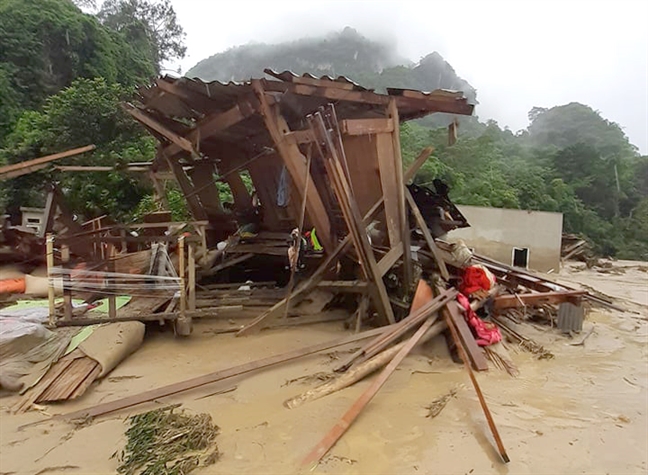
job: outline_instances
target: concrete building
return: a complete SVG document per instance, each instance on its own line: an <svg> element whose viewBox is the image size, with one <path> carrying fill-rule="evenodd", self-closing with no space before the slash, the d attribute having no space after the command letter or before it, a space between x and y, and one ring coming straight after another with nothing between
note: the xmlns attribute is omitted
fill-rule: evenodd
<svg viewBox="0 0 648 475"><path fill-rule="evenodd" d="M35 230L36 234L40 234L44 219L44 208L19 207L22 214L22 226L25 227L30 228Z"/></svg>
<svg viewBox="0 0 648 475"><path fill-rule="evenodd" d="M562 227L563 217L561 213L469 206L457 206L472 227L451 231L446 238L452 243L460 239L464 241L474 252L507 264L540 271L559 270L560 262Z"/></svg>

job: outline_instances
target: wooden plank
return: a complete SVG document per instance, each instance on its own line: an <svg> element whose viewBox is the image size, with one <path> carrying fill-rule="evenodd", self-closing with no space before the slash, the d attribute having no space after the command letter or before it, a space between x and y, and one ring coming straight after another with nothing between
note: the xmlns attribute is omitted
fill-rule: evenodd
<svg viewBox="0 0 648 475"><path fill-rule="evenodd" d="M395 100L391 100L388 107L388 115L394 125L394 129L392 133L393 158L395 166L395 172L394 179L397 184L396 195L398 218L400 226L399 231L400 239L403 249L403 277L406 294L409 294L410 287L413 279L413 273L411 253L411 236L406 207L404 192L405 188L405 184L403 172L403 165L401 152L400 133L399 125L400 121L398 109Z"/></svg>
<svg viewBox="0 0 648 475"><path fill-rule="evenodd" d="M252 85L260 102L261 111L267 129L270 134L295 186L295 190L299 198L298 204L302 202L306 183L305 179L306 173L306 160L300 151L296 142L285 135L290 129L286 121L276 107L274 110L270 107L260 80L252 80ZM328 214L321 197L316 187L311 185L306 192L306 206L308 219L316 228L318 237L326 253L334 246L331 233L331 226ZM299 216L293 216L296 222Z"/></svg>
<svg viewBox="0 0 648 475"><path fill-rule="evenodd" d="M241 255L232 258L222 263L217 265L206 271L201 273L201 276L204 277L214 275L222 270L233 266L254 257L255 253L249 253Z"/></svg>
<svg viewBox="0 0 648 475"><path fill-rule="evenodd" d="M510 461L505 449L498 431L479 385L469 363L466 353L466 349L463 345L459 335L450 311L448 310L449 304L443 312L447 325L449 329L465 368L468 373L476 393L492 434L496 442L500 455L506 464Z"/></svg>
<svg viewBox="0 0 648 475"><path fill-rule="evenodd" d="M446 280L448 280L450 276L443 256L439 250L419 209L413 197L408 189L405 186L403 189L410 208L416 219L418 226L423 233L426 242L434 256L442 276Z"/></svg>
<svg viewBox="0 0 648 475"><path fill-rule="evenodd" d="M47 420L74 419L82 417L95 417L140 404L176 394L232 377L239 376L326 350L373 337L391 328L387 326L359 333L342 338L297 349L217 371L133 395L121 399L99 404L93 407L55 416Z"/></svg>
<svg viewBox="0 0 648 475"><path fill-rule="evenodd" d="M63 152L49 155L38 158L0 167L0 181L31 173L33 171L43 168L42 165L45 165L53 161L81 154L96 149L95 144L73 149Z"/></svg>
<svg viewBox="0 0 648 475"><path fill-rule="evenodd" d="M350 135L369 135L389 133L394 132L394 121L390 118L377 118L375 119L348 119L340 121L340 127L343 134Z"/></svg>
<svg viewBox="0 0 648 475"><path fill-rule="evenodd" d="M302 462L302 466L318 462L335 444L342 436L355 420L362 411L382 387L398 366L435 322L435 319L430 318L422 324L422 325L377 377L371 385L349 409L340 420L314 448L306 457Z"/></svg>
<svg viewBox="0 0 648 475"><path fill-rule="evenodd" d="M390 248L402 246L401 223L399 210L398 193L399 184L398 179L396 158L394 154L393 134L379 134L374 137L377 149L377 158L381 183L382 193L384 200L386 223Z"/></svg>
<svg viewBox="0 0 648 475"><path fill-rule="evenodd" d="M28 390L13 408L13 413L22 413L28 410L31 406L47 389L72 362L74 358L68 358L64 357L52 365L47 372L36 385Z"/></svg>
<svg viewBox="0 0 648 475"><path fill-rule="evenodd" d="M87 389L99 376L102 370L101 365L95 361L93 359L94 365L91 370L87 376L77 387L74 391L69 397L69 399L74 399L84 394Z"/></svg>
<svg viewBox="0 0 648 475"><path fill-rule="evenodd" d="M386 289L378 268L373 251L369 242L362 216L355 201L352 197L350 186L343 171L334 145L325 125L321 113L309 117L309 124L318 140L317 145L324 160L325 166L344 216L357 252L362 264L361 269L367 279L373 283L376 291L375 307L381 317L390 323L394 323L395 319Z"/></svg>
<svg viewBox="0 0 648 475"><path fill-rule="evenodd" d="M494 310L500 310L510 308L518 308L526 306L554 305L565 302L570 302L574 303L579 301L588 294L586 291L572 290L564 291L537 293L527 293L511 295L503 295L499 296L494 299Z"/></svg>
<svg viewBox="0 0 648 475"><path fill-rule="evenodd" d="M363 281L356 280L352 281L329 281L321 280L317 285L317 289L330 290L339 293L366 293L368 286L367 282Z"/></svg>
<svg viewBox="0 0 648 475"><path fill-rule="evenodd" d="M455 301L447 305L441 312L447 312L447 318L450 318L458 332L464 348L465 348L473 368L478 371L486 371L489 369L487 361L482 349L478 346L466 321L459 306Z"/></svg>
<svg viewBox="0 0 648 475"><path fill-rule="evenodd" d="M156 120L148 114L129 103L122 104L122 106L132 117L144 125L163 136L172 143L189 153L194 157L198 157L198 154L190 141L174 132Z"/></svg>
<svg viewBox="0 0 648 475"><path fill-rule="evenodd" d="M310 130L296 130L289 132L284 135L299 144L311 143L315 140Z"/></svg>

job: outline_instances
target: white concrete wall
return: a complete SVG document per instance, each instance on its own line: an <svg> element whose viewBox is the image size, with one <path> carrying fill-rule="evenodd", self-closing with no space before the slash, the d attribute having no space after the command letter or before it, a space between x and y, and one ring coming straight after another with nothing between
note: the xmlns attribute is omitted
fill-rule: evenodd
<svg viewBox="0 0 648 475"><path fill-rule="evenodd" d="M529 268L541 271L547 271L551 269L559 270L563 218L562 213L532 211L509 209L469 206L457 206L472 227L452 231L448 233L447 240L451 242L462 239L468 247L474 248L475 252L512 266L513 248L529 248Z"/></svg>

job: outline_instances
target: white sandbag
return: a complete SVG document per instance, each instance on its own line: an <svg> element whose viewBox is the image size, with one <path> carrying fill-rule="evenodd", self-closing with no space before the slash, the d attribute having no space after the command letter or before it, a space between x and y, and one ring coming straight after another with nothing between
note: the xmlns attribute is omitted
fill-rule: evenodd
<svg viewBox="0 0 648 475"><path fill-rule="evenodd" d="M25 294L40 297L48 297L48 281L47 277L38 277L29 275L25 275ZM54 281L55 295L63 295L63 283L62 278L55 278Z"/></svg>

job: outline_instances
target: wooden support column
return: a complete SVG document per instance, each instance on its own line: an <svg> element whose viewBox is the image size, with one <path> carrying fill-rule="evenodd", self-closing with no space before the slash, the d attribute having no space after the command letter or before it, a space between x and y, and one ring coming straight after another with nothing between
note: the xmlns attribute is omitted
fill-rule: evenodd
<svg viewBox="0 0 648 475"><path fill-rule="evenodd" d="M64 272L62 276L63 284L64 319L71 320L72 316L72 295L71 286L70 275ZM66 245L61 245L61 265L62 269L66 270L69 268L70 254L70 248Z"/></svg>
<svg viewBox="0 0 648 475"><path fill-rule="evenodd" d="M194 186L193 193L198 195L203 208L208 216L223 214L223 209L220 200L219 192L214 179L214 175L215 171L213 163L205 161L197 161L189 172L189 175Z"/></svg>
<svg viewBox="0 0 648 475"><path fill-rule="evenodd" d="M232 193L235 208L238 210L245 210L252 207L251 197L238 171L229 174L225 177L225 181L228 185Z"/></svg>
<svg viewBox="0 0 648 475"><path fill-rule="evenodd" d="M252 84L260 103L260 108L267 128L275 144L278 151L286 166L298 193L301 199L303 197L305 185L304 176L305 178L306 159L300 151L294 137L290 135L290 130L286 121L277 110L273 111L267 100L261 81L252 79ZM316 228L318 237L323 245L325 252L332 250L333 242L331 234L331 225L327 211L316 187L312 186L308 190L306 196L306 206L308 219Z"/></svg>
<svg viewBox="0 0 648 475"><path fill-rule="evenodd" d="M197 195L193 193L193 185L189 179L182 166L178 162L177 160L169 158L166 154L164 156L178 183L186 199L193 218L198 221L207 220L207 215Z"/></svg>
<svg viewBox="0 0 648 475"><path fill-rule="evenodd" d="M412 282L412 269L410 239L410 231L407 217L404 190L405 184L403 174L403 165L401 151L399 120L399 114L395 99L391 98L388 108L388 115L392 122L394 127L392 134L392 139L395 170L395 180L397 184L396 197L400 228L399 233L401 237L403 250L403 278L406 284L405 287L407 294Z"/></svg>
<svg viewBox="0 0 648 475"><path fill-rule="evenodd" d="M185 248L186 243L184 234L178 238L178 273L180 281L180 313L175 323L176 334L182 336L190 336L192 324L191 317L187 317L187 300L186 275Z"/></svg>
<svg viewBox="0 0 648 475"><path fill-rule="evenodd" d="M160 203L164 209L169 210L169 204L166 196L166 192L163 185L152 170L149 170L148 174L153 184L155 192L155 202Z"/></svg>

